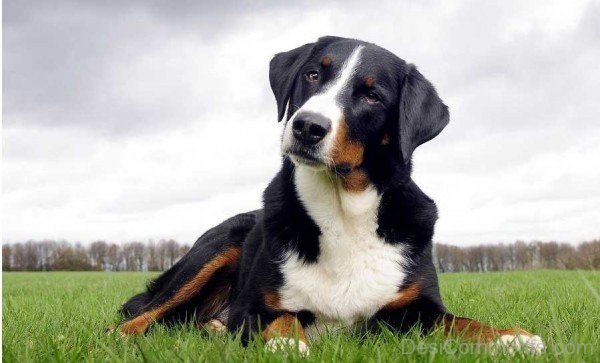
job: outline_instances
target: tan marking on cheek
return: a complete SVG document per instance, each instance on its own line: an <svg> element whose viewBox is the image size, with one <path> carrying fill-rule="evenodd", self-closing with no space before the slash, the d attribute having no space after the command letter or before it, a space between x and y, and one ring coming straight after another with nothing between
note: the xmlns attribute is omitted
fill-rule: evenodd
<svg viewBox="0 0 600 363"><path fill-rule="evenodd" d="M355 169L348 174L341 177L341 182L342 186L346 191L353 192L360 192L365 190L369 186L371 182L366 173L362 170L357 170Z"/></svg>
<svg viewBox="0 0 600 363"><path fill-rule="evenodd" d="M282 309L281 304L281 299L279 294L275 292L271 291L265 291L264 296L264 301L266 306L273 310L280 310Z"/></svg>
<svg viewBox="0 0 600 363"><path fill-rule="evenodd" d="M324 56L322 59L321 63L324 68L326 68L330 66L331 64L331 60L329 56Z"/></svg>
<svg viewBox="0 0 600 363"><path fill-rule="evenodd" d="M265 341L278 337L282 337L297 338L302 342L307 343L303 328L298 320L292 315L287 313L280 316L275 319L262 331L262 335Z"/></svg>
<svg viewBox="0 0 600 363"><path fill-rule="evenodd" d="M343 118L339 125L331 154L331 160L334 165L348 164L352 170L361 165L363 161L364 151L364 147L362 143L350 139L348 126Z"/></svg>
<svg viewBox="0 0 600 363"><path fill-rule="evenodd" d="M407 306L418 298L421 288L418 283L412 283L402 289L398 292L398 297L384 306L383 309L389 310L393 310L401 308Z"/></svg>
<svg viewBox="0 0 600 363"><path fill-rule="evenodd" d="M365 79L365 85L368 87L372 87L375 82L375 81L374 77L370 76Z"/></svg>

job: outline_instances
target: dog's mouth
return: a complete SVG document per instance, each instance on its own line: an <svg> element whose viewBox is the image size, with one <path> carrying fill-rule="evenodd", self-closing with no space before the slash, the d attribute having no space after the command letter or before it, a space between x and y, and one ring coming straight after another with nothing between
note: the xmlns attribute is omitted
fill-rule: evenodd
<svg viewBox="0 0 600 363"><path fill-rule="evenodd" d="M318 154L317 150L308 149L294 145L284 152L284 153L290 157L295 163L300 164L306 165L311 167L318 168L325 167L326 164Z"/></svg>
<svg viewBox="0 0 600 363"><path fill-rule="evenodd" d="M304 165L317 170L329 169L334 174L340 176L345 176L352 171L352 167L346 163L343 163L335 165L330 165L320 156L316 150L308 149L294 145L283 153L289 156L294 163Z"/></svg>

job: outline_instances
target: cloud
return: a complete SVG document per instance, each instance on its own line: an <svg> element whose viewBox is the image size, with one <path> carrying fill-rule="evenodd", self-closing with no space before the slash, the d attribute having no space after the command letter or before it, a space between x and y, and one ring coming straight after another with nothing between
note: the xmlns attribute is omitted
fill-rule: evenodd
<svg viewBox="0 0 600 363"><path fill-rule="evenodd" d="M418 67L436 86L451 110L451 124L438 138L415 151L415 180L438 203L441 217L436 230L436 240L458 244L540 238L574 241L598 237L599 174L592 166L600 157L600 125L597 121L600 108L594 97L599 92L600 70L595 64L600 57L600 6L589 1L479 2L383 2L366 8L363 2L253 2L235 7L229 2L65 2L23 1L4 4L3 175L3 239L54 238L87 241L98 239L122 240L173 237L189 243L210 226L235 213L260 207L261 192L279 167L279 133L274 102L268 83L268 62L273 55L329 34L355 37L380 44Z"/></svg>
<svg viewBox="0 0 600 363"><path fill-rule="evenodd" d="M248 32L244 27L249 19L262 11L278 11L278 2L242 5L238 13L231 13L231 7L225 4L218 5L192 1L173 3L139 1L105 4L90 2L64 1L49 3L40 0L8 3L5 10L5 48L4 65L5 103L4 120L6 126L21 124L38 124L50 127L81 127L113 137L123 134L161 132L168 128L183 126L205 118L206 110L239 106L224 101L223 96L238 93L223 87L235 80L232 73L241 66L241 49L255 50L256 43L239 44L241 48L232 48L230 40L238 32ZM261 59L261 67L265 66L265 59Z"/></svg>

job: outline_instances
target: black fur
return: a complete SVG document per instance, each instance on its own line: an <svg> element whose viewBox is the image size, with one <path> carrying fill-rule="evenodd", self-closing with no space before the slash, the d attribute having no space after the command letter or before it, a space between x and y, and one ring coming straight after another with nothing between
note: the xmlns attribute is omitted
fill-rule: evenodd
<svg viewBox="0 0 600 363"><path fill-rule="evenodd" d="M421 288L417 299L403 309L381 311L371 318L371 322L384 322L399 330L405 330L418 323L426 330L447 313L440 297L435 269L431 258L432 240L437 213L435 203L422 192L410 177L411 167L410 159L415 148L438 134L448 122L448 112L432 85L415 68L389 52L372 44L346 38L326 37L318 41L275 56L270 64L270 82L277 102L278 120L287 119L314 94L327 84L338 69L336 63L325 69L319 63L325 54L344 59L356 45L365 45L364 60L355 78L373 74L378 82L372 88L358 84L340 97L351 138L364 145L364 159L360 167L382 196L378 217L378 233L388 244L405 244L408 248L408 280L404 283L419 282ZM276 317L278 313L264 304L264 291L277 291L284 284L279 262L284 252L294 250L309 264L319 259L319 228L309 216L299 199L294 182L294 165L286 155L281 168L263 193L264 206L262 210L241 214L222 223L204 234L178 263L150 284L146 292L135 296L122 307L124 317L136 316L157 306L168 299L209 261L229 247L241 247L242 253L238 268L219 278L232 286L226 323L230 330L243 329L246 338ZM194 299L176 308L166 320L179 321L191 316L203 305L211 287L209 283L198 292ZM304 74L312 69L320 69L323 78L319 85L307 85L303 80ZM295 311L303 326L315 320L311 311ZM368 106L362 97L369 92L375 92L381 101L377 104ZM208 320L216 316L195 316L199 320ZM380 142L388 134L389 143Z"/></svg>

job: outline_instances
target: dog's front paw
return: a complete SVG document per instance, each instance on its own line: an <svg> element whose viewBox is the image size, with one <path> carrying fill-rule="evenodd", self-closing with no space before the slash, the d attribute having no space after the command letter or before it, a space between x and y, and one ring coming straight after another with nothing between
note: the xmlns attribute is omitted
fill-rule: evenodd
<svg viewBox="0 0 600 363"><path fill-rule="evenodd" d="M218 334L222 334L226 332L227 328L225 324L219 320L217 319L213 319L208 322L209 323L202 324L202 328L203 328L211 332Z"/></svg>
<svg viewBox="0 0 600 363"><path fill-rule="evenodd" d="M108 326L104 329L104 332L108 335L114 333L117 328L117 326L116 324L112 324Z"/></svg>
<svg viewBox="0 0 600 363"><path fill-rule="evenodd" d="M541 354L545 350L545 346L540 336L534 335L529 335L521 333L517 333L515 334L503 334L495 341L494 346L497 350L510 354L513 354L517 352L521 352L534 355Z"/></svg>
<svg viewBox="0 0 600 363"><path fill-rule="evenodd" d="M303 356L309 355L309 347L304 341L291 338L281 337L277 337L268 340L265 344L265 349L269 351L274 352L284 351L291 348L293 349L297 349L299 353Z"/></svg>
<svg viewBox="0 0 600 363"><path fill-rule="evenodd" d="M132 335L140 335L145 333L148 329L150 325L151 321L145 315L141 315L137 317L128 321L113 329L113 331L118 331L121 336L124 337Z"/></svg>

